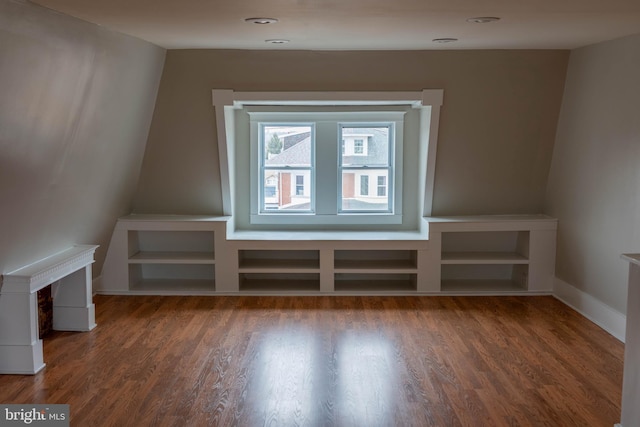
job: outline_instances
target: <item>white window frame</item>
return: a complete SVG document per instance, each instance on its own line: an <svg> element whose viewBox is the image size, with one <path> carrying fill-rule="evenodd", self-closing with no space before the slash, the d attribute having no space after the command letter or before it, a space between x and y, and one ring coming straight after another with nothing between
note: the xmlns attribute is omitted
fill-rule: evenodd
<svg viewBox="0 0 640 427"><path fill-rule="evenodd" d="M251 182L250 223L278 225L291 224L333 225L342 224L402 224L402 147L404 110L341 111L315 111L311 109L302 109L302 111L278 111L278 108L246 107L250 120L250 134L251 156L249 173ZM382 211L372 210L362 211L341 209L341 189L342 181L340 165L340 127L365 126L373 127L379 125L388 126L393 135L390 135L390 161L396 163L390 171L398 171L390 180L396 189L393 198L389 198L389 209ZM312 157L313 167L311 177L311 209L307 211L269 210L263 209L263 170L259 162L263 153L262 127L272 125L287 126L312 125Z"/></svg>
<svg viewBox="0 0 640 427"><path fill-rule="evenodd" d="M230 216L232 225L236 215L244 216L249 213L244 210L236 212L237 201L236 180L239 172L236 168L236 147L241 141L236 139L235 118L235 111L250 106L364 106L407 105L419 110L420 122L418 131L420 148L418 190L414 195L417 199L418 217L430 216L432 211L440 111L443 103L444 93L443 89L426 89L419 91L390 91L380 92L370 91L320 92L316 91L306 92L246 92L227 89L212 89L212 98L215 114L221 197L221 214ZM363 221L356 224L367 225ZM420 223L415 226L423 227Z"/></svg>

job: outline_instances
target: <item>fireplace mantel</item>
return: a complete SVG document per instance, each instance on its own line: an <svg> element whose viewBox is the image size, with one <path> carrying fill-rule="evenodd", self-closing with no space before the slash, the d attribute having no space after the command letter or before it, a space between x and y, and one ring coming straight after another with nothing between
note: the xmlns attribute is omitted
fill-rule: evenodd
<svg viewBox="0 0 640 427"><path fill-rule="evenodd" d="M38 336L37 291L52 284L53 308L53 329L68 331L89 331L95 327L95 309L92 300L92 277L91 266L94 261L95 245L78 245L4 275L0 289L0 374L35 374L45 367L42 341Z"/></svg>

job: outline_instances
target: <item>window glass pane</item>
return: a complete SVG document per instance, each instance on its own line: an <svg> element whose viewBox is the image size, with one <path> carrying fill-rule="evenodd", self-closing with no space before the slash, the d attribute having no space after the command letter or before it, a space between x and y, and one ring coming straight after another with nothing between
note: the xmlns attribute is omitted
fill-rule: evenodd
<svg viewBox="0 0 640 427"><path fill-rule="evenodd" d="M262 212L293 211L311 211L311 206L310 169L293 171L289 170L268 169L264 171L263 200Z"/></svg>
<svg viewBox="0 0 640 427"><path fill-rule="evenodd" d="M389 211L390 209L387 189L388 173L388 169L351 169L342 171L342 190L341 211ZM375 184L377 184L374 188L369 188ZM384 188L382 193L380 188Z"/></svg>
<svg viewBox="0 0 640 427"><path fill-rule="evenodd" d="M371 126L363 127L355 126L347 127L345 126L341 127L341 139L342 143L341 152L341 166L359 166L363 165L374 166L385 166L389 165L390 136L390 127L386 125L382 126Z"/></svg>
<svg viewBox="0 0 640 427"><path fill-rule="evenodd" d="M310 167L312 164L312 125L261 125L262 153L262 158L266 167L280 167L284 166L297 167Z"/></svg>

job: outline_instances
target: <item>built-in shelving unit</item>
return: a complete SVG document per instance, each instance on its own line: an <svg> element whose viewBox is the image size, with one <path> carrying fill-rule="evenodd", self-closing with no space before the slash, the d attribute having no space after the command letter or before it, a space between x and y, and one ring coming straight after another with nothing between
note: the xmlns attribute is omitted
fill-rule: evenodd
<svg viewBox="0 0 640 427"><path fill-rule="evenodd" d="M119 220L113 235L103 274L103 292L115 291L127 293L160 294L207 294L216 292L216 250L224 240L226 222L219 217L185 216L131 215Z"/></svg>
<svg viewBox="0 0 640 427"><path fill-rule="evenodd" d="M131 215L118 221L104 267L101 293L162 294L357 294L396 294L400 295L431 294L489 294L548 293L552 291L554 275L556 220L542 215L456 217L429 217L420 231L380 232L318 231L309 232L285 231L237 231L228 229L227 217L211 217Z"/></svg>
<svg viewBox="0 0 640 427"><path fill-rule="evenodd" d="M433 281L440 283L440 289L442 293L493 294L508 294L530 292L546 293L552 291L555 257L556 220L542 215L524 215L520 216L488 216L428 218L432 253L431 258L433 267L430 276Z"/></svg>
<svg viewBox="0 0 640 427"><path fill-rule="evenodd" d="M331 293L350 294L376 294L385 293L394 294L417 293L419 289L418 279L428 245L427 235L419 232L330 232L252 232L234 232L228 239L229 247L238 253L237 277L239 291L249 293L270 293L275 294L304 293L327 294Z"/></svg>

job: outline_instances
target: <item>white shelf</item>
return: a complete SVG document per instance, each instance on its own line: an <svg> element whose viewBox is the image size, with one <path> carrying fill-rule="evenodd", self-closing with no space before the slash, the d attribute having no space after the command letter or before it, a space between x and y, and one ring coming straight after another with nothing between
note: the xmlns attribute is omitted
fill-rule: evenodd
<svg viewBox="0 0 640 427"><path fill-rule="evenodd" d="M472 252L443 252L441 256L441 264L528 264L529 260L524 256L520 254L511 252L483 252L476 251Z"/></svg>
<svg viewBox="0 0 640 427"><path fill-rule="evenodd" d="M428 238L427 233L419 230L399 231L350 231L338 230L316 231L259 231L237 230L229 233L226 238L230 241L277 241L281 242L298 241L370 241L374 242L381 241L398 241L424 243Z"/></svg>
<svg viewBox="0 0 640 427"><path fill-rule="evenodd" d="M139 252L129 258L129 264L214 264L215 260L214 253L210 252L195 252L145 251L143 252Z"/></svg>
<svg viewBox="0 0 640 427"><path fill-rule="evenodd" d="M271 273L275 272L288 273L320 273L319 260L282 259L245 259L241 261L239 268L239 273L248 273L267 272Z"/></svg>
<svg viewBox="0 0 640 427"><path fill-rule="evenodd" d="M238 273L259 273L263 272L268 273L320 273L320 259L318 250L290 250L276 249L272 250L262 249L247 249L237 251L239 260Z"/></svg>

